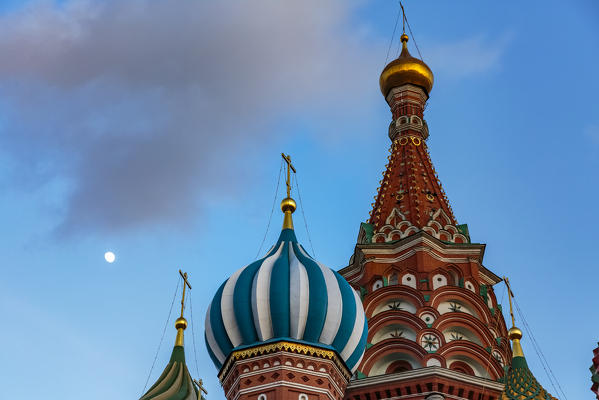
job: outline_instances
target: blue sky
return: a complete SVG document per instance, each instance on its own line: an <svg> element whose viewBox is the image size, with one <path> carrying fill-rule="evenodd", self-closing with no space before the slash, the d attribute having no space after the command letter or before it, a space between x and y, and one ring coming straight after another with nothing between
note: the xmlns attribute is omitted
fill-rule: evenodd
<svg viewBox="0 0 599 400"><path fill-rule="evenodd" d="M275 2L271 1L212 3L137 0L133 1L64 1L1 2L0 21L0 250L4 254L0 292L3 394L6 398L91 399L128 399L140 396L158 345L181 267L190 273L198 367L196 372L191 328L187 332L187 358L192 374L204 378L212 399L224 399L202 339L204 314L211 297L224 279L255 258L268 223L282 152L290 153L297 168L305 214L317 258L332 268L343 268L352 254L360 222L366 220L389 147L387 128L391 115L377 87L398 8L395 1ZM597 263L595 258L599 159L599 51L599 6L595 1L465 2L406 1L408 16L423 57L436 76L426 116L430 128L430 153L459 222L468 223L473 241L487 243L485 265L499 275L509 275L516 298L568 399L591 398L589 366L599 334L596 309ZM536 377L556 396L527 336L522 345ZM176 334L171 320L150 381L157 377L167 360ZM275 241L282 218L276 209L264 246ZM295 213L299 240L309 247L301 213ZM117 262L107 265L102 256L107 249L116 252Z"/></svg>

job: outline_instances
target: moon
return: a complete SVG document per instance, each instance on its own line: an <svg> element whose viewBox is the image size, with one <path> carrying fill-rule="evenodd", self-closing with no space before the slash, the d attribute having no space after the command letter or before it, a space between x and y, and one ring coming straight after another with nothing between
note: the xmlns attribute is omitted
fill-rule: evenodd
<svg viewBox="0 0 599 400"><path fill-rule="evenodd" d="M113 263L115 261L116 257L114 253L110 251L107 251L104 255L105 260L109 263Z"/></svg>

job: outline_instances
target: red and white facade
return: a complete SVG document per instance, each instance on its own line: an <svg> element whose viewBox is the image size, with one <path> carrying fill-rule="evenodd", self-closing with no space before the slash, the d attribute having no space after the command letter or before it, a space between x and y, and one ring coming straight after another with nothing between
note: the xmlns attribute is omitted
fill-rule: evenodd
<svg viewBox="0 0 599 400"><path fill-rule="evenodd" d="M350 265L339 271L362 296L369 329L366 352L356 374L346 390L345 398L353 400L386 399L441 399L445 398L491 400L499 399L504 385L498 381L504 374L504 366L511 358L506 325L492 287L502 280L483 265L485 244L471 243L466 225L458 225L431 161L426 144L428 129L423 113L428 95L420 86L405 84L391 90L387 96L393 118L388 133L392 141L388 162L374 203L369 223L362 225Z"/></svg>

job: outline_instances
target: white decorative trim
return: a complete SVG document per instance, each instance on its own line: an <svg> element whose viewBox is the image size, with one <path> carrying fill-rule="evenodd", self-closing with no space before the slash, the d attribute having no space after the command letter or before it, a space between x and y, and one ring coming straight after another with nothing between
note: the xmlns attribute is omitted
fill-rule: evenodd
<svg viewBox="0 0 599 400"><path fill-rule="evenodd" d="M358 380L354 380L350 382L346 391L351 389L371 386L383 383L410 380L416 378L432 376L441 376L449 379L468 383L502 392L505 389L504 384L485 378L473 376L461 373L441 367L431 366L394 374L389 374L363 378Z"/></svg>
<svg viewBox="0 0 599 400"><path fill-rule="evenodd" d="M372 243L377 243L377 239L382 239L387 242L403 239L419 231L418 227L414 226L396 206L391 212L385 221L385 225L373 234L372 239ZM459 232L457 226L453 225L451 219L443 209L439 209L432 215L427 225L421 230L440 240L442 236L446 237L445 241L468 244L468 238ZM460 239L460 241L455 240Z"/></svg>

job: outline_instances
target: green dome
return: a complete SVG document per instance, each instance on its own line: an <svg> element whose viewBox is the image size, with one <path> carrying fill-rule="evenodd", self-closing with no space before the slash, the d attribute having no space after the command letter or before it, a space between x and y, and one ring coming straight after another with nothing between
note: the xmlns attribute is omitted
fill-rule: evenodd
<svg viewBox="0 0 599 400"><path fill-rule="evenodd" d="M163 372L155 383L139 400L198 400L198 389L192 379L185 362L184 348L181 346L175 346L172 353L170 360Z"/></svg>
<svg viewBox="0 0 599 400"><path fill-rule="evenodd" d="M529 369L521 347L520 340L522 333L518 328L512 327L510 331L509 337L512 341L512 348L513 356L511 364L505 378L505 389L500 400L558 400L547 392L536 379Z"/></svg>

